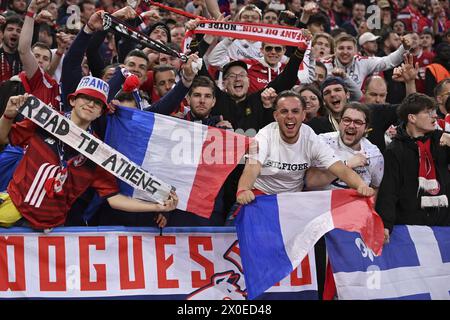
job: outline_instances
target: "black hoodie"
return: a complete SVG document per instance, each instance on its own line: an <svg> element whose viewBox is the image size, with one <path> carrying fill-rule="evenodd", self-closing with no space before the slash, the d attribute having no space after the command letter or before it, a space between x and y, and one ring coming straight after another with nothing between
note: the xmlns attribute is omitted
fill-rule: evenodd
<svg viewBox="0 0 450 320"><path fill-rule="evenodd" d="M386 228L392 231L393 225L400 224L438 226L446 226L450 225L450 207L432 208L421 208L420 203L421 196L424 195L424 191L418 189L419 156L416 141L431 139L431 151L435 165L436 175L440 188L438 195L446 195L450 202L450 176L448 166L450 162L450 147L439 147L439 141L443 131L436 130L420 138L411 138L406 132L404 125L398 127L398 132L396 137L394 137L392 143L386 147L384 154L385 163L383 180L382 180L378 194L376 206L376 211L382 218Z"/></svg>

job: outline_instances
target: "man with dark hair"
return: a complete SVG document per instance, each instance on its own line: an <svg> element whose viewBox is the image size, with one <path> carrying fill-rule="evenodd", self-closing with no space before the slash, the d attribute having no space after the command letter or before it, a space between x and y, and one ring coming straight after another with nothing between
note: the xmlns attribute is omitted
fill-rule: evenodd
<svg viewBox="0 0 450 320"><path fill-rule="evenodd" d="M95 13L95 1L91 0L82 0L80 1L79 1L78 5L80 9L80 16L81 22L82 24L86 24L90 17L91 16Z"/></svg>
<svg viewBox="0 0 450 320"><path fill-rule="evenodd" d="M341 27L349 34L355 37L358 35L358 27L359 29L361 22L362 24L365 20L366 6L362 1L355 1L352 6L352 18L351 20L344 23L343 23Z"/></svg>
<svg viewBox="0 0 450 320"><path fill-rule="evenodd" d="M25 0L9 0L8 3L8 9L13 11L18 14L21 15L25 14L27 6L27 1Z"/></svg>
<svg viewBox="0 0 450 320"><path fill-rule="evenodd" d="M332 148L338 158L344 162L347 166L357 172L363 180L377 191L383 177L384 163L383 157L379 149L364 137L370 125L370 110L366 105L356 102L345 105L342 114L338 132L332 132L319 135L330 148ZM326 170L312 168L307 174L307 185L309 190L313 190L318 188L325 189L345 189L349 187ZM317 171L313 175L311 170Z"/></svg>
<svg viewBox="0 0 450 320"><path fill-rule="evenodd" d="M434 35L431 29L427 28L425 28L420 34L420 45L421 47L424 52L433 52L433 46L435 42Z"/></svg>
<svg viewBox="0 0 450 320"><path fill-rule="evenodd" d="M337 131L340 118L343 108L349 100L358 101L361 97L360 93L352 96L349 89L352 85L350 82L352 80L347 76L345 80L338 76L331 76L321 83L321 87L320 87L325 106L329 114L327 116L317 117L310 120L308 124L314 131L317 134L335 131ZM353 84L352 91L354 93L356 89ZM342 76L346 73L341 72Z"/></svg>
<svg viewBox="0 0 450 320"><path fill-rule="evenodd" d="M307 23L306 24L307 29L314 35L318 33L320 33L325 32L329 22L326 15L320 12L315 14L311 15Z"/></svg>
<svg viewBox="0 0 450 320"><path fill-rule="evenodd" d="M211 115L211 111L216 102L215 91L215 86L213 82L209 77L203 76L196 76L189 91L187 98L190 110L184 117L185 120L200 123L204 125L212 126L224 129L233 129L229 121L223 120L222 115ZM168 226L223 226L225 221L225 215L228 211L224 209L225 203L225 194L229 187L229 179L217 194L214 206L210 218L203 218L188 212L176 209L170 216Z"/></svg>
<svg viewBox="0 0 450 320"><path fill-rule="evenodd" d="M393 52L397 50L401 44L401 40L400 36L396 33L394 31L390 30L382 34L380 40L379 44L379 49L376 55L380 57L386 56Z"/></svg>
<svg viewBox="0 0 450 320"><path fill-rule="evenodd" d="M190 110L185 116L184 119L190 121L199 122L205 125L218 127L226 129L233 129L231 124L229 121L223 120L223 115L211 115L211 111L214 106L216 101L214 84L211 79L205 76L197 76L194 80L188 93L187 100L189 104Z"/></svg>
<svg viewBox="0 0 450 320"><path fill-rule="evenodd" d="M169 65L158 65L153 68L153 87L156 91L159 97L163 97L166 93L172 89L176 82L177 70L173 66Z"/></svg>
<svg viewBox="0 0 450 320"><path fill-rule="evenodd" d="M385 241L389 241L389 234L395 224L418 225L450 225L450 213L448 205L448 199L450 195L448 166L450 162L449 147L443 147L442 138L443 132L436 129L437 116L436 111L436 102L431 98L421 93L415 93L406 97L398 109L398 116L402 123L397 130L397 134L393 139L392 143L388 145L384 153L385 162L384 175L379 191L376 206L376 210L382 218L385 226Z"/></svg>
<svg viewBox="0 0 450 320"><path fill-rule="evenodd" d="M58 110L60 106L59 84L46 72L50 66L52 54L49 47L43 43L37 43L31 47L34 24L34 18L27 14L25 17L21 36L19 40L18 51L23 64L23 71L19 75L25 88L26 92L34 95L47 104ZM36 0L32 0L28 8L29 13L37 14L42 7L42 5L38 8Z"/></svg>
<svg viewBox="0 0 450 320"><path fill-rule="evenodd" d="M21 31L23 25L23 21L20 17L16 15L11 16L7 17L5 22L0 28L3 34L3 41L2 46L0 49L0 84L9 79L14 75L18 74L22 69L22 65L19 54L17 50Z"/></svg>
<svg viewBox="0 0 450 320"><path fill-rule="evenodd" d="M180 70L180 69L182 62L179 58L174 56L163 53L159 53L159 65L169 65L173 66L176 70L177 74ZM167 47L177 52L181 52L181 50L180 46L175 43L171 42L166 44Z"/></svg>

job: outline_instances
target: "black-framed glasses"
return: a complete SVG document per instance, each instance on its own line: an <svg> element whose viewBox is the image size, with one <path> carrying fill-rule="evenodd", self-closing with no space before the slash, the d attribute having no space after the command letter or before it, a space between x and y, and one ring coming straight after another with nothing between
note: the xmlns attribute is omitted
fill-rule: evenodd
<svg viewBox="0 0 450 320"><path fill-rule="evenodd" d="M267 52L272 52L270 51L275 50L276 53L281 53L283 51L283 47L266 46L265 46L264 49Z"/></svg>
<svg viewBox="0 0 450 320"><path fill-rule="evenodd" d="M365 124L367 123L363 121L358 119L353 119L346 117L345 117L341 119L341 121L345 126L349 126L352 122L355 126L356 127L360 127Z"/></svg>

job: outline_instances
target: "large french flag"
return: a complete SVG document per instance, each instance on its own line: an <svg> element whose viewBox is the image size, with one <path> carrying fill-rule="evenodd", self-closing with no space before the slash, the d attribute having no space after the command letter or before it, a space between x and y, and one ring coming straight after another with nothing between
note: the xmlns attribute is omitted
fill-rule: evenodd
<svg viewBox="0 0 450 320"><path fill-rule="evenodd" d="M205 218L209 218L212 212L215 199L221 187L229 174L237 165L245 153L249 143L249 138L231 131L205 126L201 124L163 115L127 108L120 108L115 114L109 117L105 142L165 182L174 186L179 198L178 209L194 213ZM121 192L130 196L139 198L139 192L128 185L120 183Z"/></svg>
<svg viewBox="0 0 450 320"><path fill-rule="evenodd" d="M354 190L330 190L327 191L288 193L274 195L258 196L251 204L243 206L236 219L236 226L247 291L249 299L253 299L282 279L295 269L320 238L329 231L336 228L351 231L359 232L367 246L377 254L381 254L384 238L384 228L382 220L373 209L373 204L371 199L359 196Z"/></svg>

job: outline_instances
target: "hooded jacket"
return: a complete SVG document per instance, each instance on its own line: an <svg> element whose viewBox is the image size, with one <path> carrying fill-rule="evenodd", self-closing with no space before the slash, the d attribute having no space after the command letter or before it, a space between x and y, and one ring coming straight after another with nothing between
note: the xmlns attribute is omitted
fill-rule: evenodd
<svg viewBox="0 0 450 320"><path fill-rule="evenodd" d="M418 149L416 142L419 139L423 141L427 139L431 139L431 151L435 165L436 175L440 188L438 195L446 195L450 200L450 174L448 168L450 161L450 147L439 147L439 141L443 131L436 130L422 137L414 139L406 133L405 125L399 126L397 136L394 137L392 143L386 147L384 154L385 161L384 176L378 194L376 206L376 211L382 218L386 228L392 231L393 225L400 224L416 225L439 226L443 226L450 225L450 207L443 207L421 208L420 203L420 199L422 195L429 195L418 189L419 156Z"/></svg>

